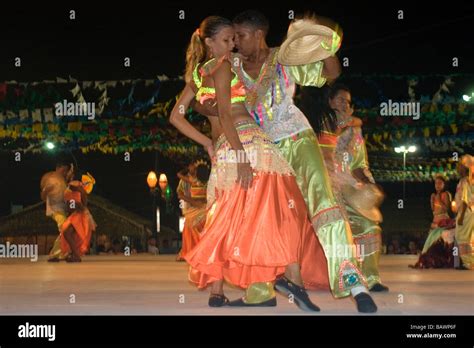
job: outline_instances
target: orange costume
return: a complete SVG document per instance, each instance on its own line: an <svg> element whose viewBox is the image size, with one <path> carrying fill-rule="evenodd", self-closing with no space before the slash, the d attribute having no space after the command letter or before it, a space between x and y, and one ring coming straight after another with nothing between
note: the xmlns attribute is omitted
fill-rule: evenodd
<svg viewBox="0 0 474 348"><path fill-rule="evenodd" d="M203 202L202 206L198 206L188 205L188 206L184 214L185 220L182 235L182 248L178 257L184 257L199 241L201 232L204 227L206 216L206 204ZM206 185L204 185L198 181L195 181L190 188L190 194L192 199L206 199L206 192L207 190Z"/></svg>
<svg viewBox="0 0 474 348"><path fill-rule="evenodd" d="M315 287L328 287L326 259L309 220L304 199L296 182L293 170L270 139L252 119L235 123L238 135L254 173L252 185L248 190L244 190L237 182L237 167L238 157L223 133L214 144L215 155L210 181L214 191L212 195L208 195L208 213L201 240L185 257L191 266L190 279L202 288L217 280L224 279L236 286L246 288L252 283L271 282L284 273L287 265L295 263L302 263L302 276L306 275L305 284L311 284ZM206 63L203 68L194 70L194 81L198 89L196 99L201 102L208 98L215 98L215 88L202 87L202 77L208 64L216 65L220 63L214 59ZM231 103L245 102L245 92L235 72L231 85ZM210 197L215 197L215 201L209 201Z"/></svg>
<svg viewBox="0 0 474 348"><path fill-rule="evenodd" d="M88 208L84 204L80 191L76 191L77 187L82 187L86 193L90 193L92 189L94 179L89 174L82 177L82 182L78 181L74 181L70 182L68 187L64 193L64 199L67 205L72 212L61 226L61 249L64 254L70 253L71 249L63 233L71 226L73 227L76 233L74 238L81 256L85 254L89 249L92 232L96 229L96 224Z"/></svg>

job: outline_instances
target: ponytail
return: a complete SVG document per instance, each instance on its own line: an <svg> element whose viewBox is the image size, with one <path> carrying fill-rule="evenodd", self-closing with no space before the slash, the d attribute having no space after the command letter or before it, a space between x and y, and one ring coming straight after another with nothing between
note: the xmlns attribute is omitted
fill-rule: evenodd
<svg viewBox="0 0 474 348"><path fill-rule="evenodd" d="M197 29L192 35L191 39L186 52L186 61L185 78L185 82L188 83L193 80L193 72L196 66L204 60L206 56L206 49L202 39L199 34L199 29Z"/></svg>
<svg viewBox="0 0 474 348"><path fill-rule="evenodd" d="M206 59L207 49L204 40L207 38L211 38L218 33L221 28L227 26L232 27L232 22L224 17L216 16L209 16L202 21L198 29L196 29L192 36L186 52L186 58L185 81L188 83L193 80L193 72L197 65L201 63Z"/></svg>

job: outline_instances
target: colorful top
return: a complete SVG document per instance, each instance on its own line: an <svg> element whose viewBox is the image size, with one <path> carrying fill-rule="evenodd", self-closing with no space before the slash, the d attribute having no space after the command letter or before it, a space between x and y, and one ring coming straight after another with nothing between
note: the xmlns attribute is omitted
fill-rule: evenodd
<svg viewBox="0 0 474 348"><path fill-rule="evenodd" d="M318 62L306 65L294 66L284 66L277 62L278 48L272 48L266 60L262 66L259 76L255 80L244 71L241 56L237 54L232 55L232 61L240 80L244 83L247 92L246 107L257 123L269 136L275 142L294 136L303 131L312 128L304 114L294 105L293 98L296 85L322 87L327 80L322 76L323 62Z"/></svg>
<svg viewBox="0 0 474 348"><path fill-rule="evenodd" d="M207 185L202 184L200 181L196 180L191 186L190 191L191 198L198 199L206 199L207 193Z"/></svg>
<svg viewBox="0 0 474 348"><path fill-rule="evenodd" d="M373 176L369 169L369 165L367 151L361 127L348 127L340 134L336 148L336 160L339 170L342 172L350 173L356 169L362 169L365 175L369 180L370 182L375 183Z"/></svg>
<svg viewBox="0 0 474 348"><path fill-rule="evenodd" d="M215 88L211 87L206 87L202 85L202 79L203 77L211 75L224 60L229 58L225 56L218 60L215 58L208 61L201 66L197 65L193 72L193 79L198 89L196 96L196 100L202 104L208 99L215 99L216 95ZM237 74L233 70L234 76L231 82L231 104L241 102L245 102L246 98L246 94L245 87L239 78Z"/></svg>
<svg viewBox="0 0 474 348"><path fill-rule="evenodd" d="M436 222L442 217L449 218L448 212L449 208L449 203L448 203L448 207L444 203L447 197L448 202L450 202L452 199L450 192L444 191L440 195L432 194L433 215L437 221Z"/></svg>

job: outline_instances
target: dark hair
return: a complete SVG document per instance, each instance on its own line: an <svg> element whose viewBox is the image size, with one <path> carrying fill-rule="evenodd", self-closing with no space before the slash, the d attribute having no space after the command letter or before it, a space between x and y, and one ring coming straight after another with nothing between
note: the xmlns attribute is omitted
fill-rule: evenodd
<svg viewBox="0 0 474 348"><path fill-rule="evenodd" d="M66 161L68 160L60 159L62 160L57 160L56 163L56 168L62 167L66 167L68 171L69 170L71 169L71 162Z"/></svg>
<svg viewBox="0 0 474 348"><path fill-rule="evenodd" d="M351 90L345 85L341 83L336 83L331 86L329 94L329 98L332 99L341 91L344 91L349 93L350 94L351 94Z"/></svg>
<svg viewBox="0 0 474 348"><path fill-rule="evenodd" d="M205 183L208 181L210 173L210 170L208 166L203 164L201 164L197 166L196 171L196 176L200 182Z"/></svg>
<svg viewBox="0 0 474 348"><path fill-rule="evenodd" d="M269 32L269 22L266 16L260 12L256 10L252 10L247 10L236 15L233 20L233 23L239 25L248 25L256 29L259 29L263 31L265 35Z"/></svg>
<svg viewBox="0 0 474 348"><path fill-rule="evenodd" d="M300 95L300 102L298 106L308 119L308 120L316 134L319 137L324 130L336 131L337 127L337 117L335 111L329 106L329 97L331 93L331 89L326 85L320 88L310 86L302 87Z"/></svg>
<svg viewBox="0 0 474 348"><path fill-rule="evenodd" d="M188 82L192 80L192 73L196 66L206 58L207 50L204 40L207 38L211 38L219 32L225 26L231 27L232 23L229 19L218 16L208 16L201 23L198 30L194 31L187 49L186 58L185 81Z"/></svg>
<svg viewBox="0 0 474 348"><path fill-rule="evenodd" d="M446 183L446 178L443 176L439 174L435 176L434 180L440 180L444 182L442 183Z"/></svg>

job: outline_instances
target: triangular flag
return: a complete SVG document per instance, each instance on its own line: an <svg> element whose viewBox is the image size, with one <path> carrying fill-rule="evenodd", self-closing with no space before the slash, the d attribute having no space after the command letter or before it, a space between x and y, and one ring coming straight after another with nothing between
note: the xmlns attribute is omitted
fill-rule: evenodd
<svg viewBox="0 0 474 348"><path fill-rule="evenodd" d="M45 120L45 122L53 122L53 112L52 108L45 108L47 109L43 109L44 116Z"/></svg>
<svg viewBox="0 0 474 348"><path fill-rule="evenodd" d="M33 122L41 122L41 109L34 109L36 110L32 111L32 116Z"/></svg>
<svg viewBox="0 0 474 348"><path fill-rule="evenodd" d="M22 120L26 118L28 118L29 114L28 109L23 109L19 111L20 120L21 118Z"/></svg>
<svg viewBox="0 0 474 348"><path fill-rule="evenodd" d="M76 84L74 88L71 91L74 97L76 97L76 95L80 93L81 90L78 84Z"/></svg>

